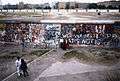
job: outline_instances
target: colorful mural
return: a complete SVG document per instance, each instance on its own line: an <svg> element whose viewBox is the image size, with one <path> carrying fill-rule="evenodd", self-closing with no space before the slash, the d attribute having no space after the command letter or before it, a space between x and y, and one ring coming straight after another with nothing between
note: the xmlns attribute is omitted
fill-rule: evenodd
<svg viewBox="0 0 120 81"><path fill-rule="evenodd" d="M54 47L58 47L59 46L58 43L59 45L59 40L61 33L61 25L59 24L43 24L44 29L45 27L45 32L44 37L46 41L46 43L50 46Z"/></svg>
<svg viewBox="0 0 120 81"><path fill-rule="evenodd" d="M84 24L81 23L77 24L41 24L35 23L37 24L28 23L24 23L14 24L10 23L8 24L4 24L5 28L5 30L3 36L1 35L2 40L0 41L13 42L17 42L22 43L23 47L27 47L29 43L30 44L34 47L38 46L51 47L59 47L61 42L68 41L66 42L70 44L68 45L75 45L79 46L86 45L92 45L112 47L119 47L120 45L120 38L119 34L115 32L116 28L115 29L114 25L108 24ZM116 26L118 27L118 25ZM118 28L116 29L118 30Z"/></svg>
<svg viewBox="0 0 120 81"><path fill-rule="evenodd" d="M118 37L120 37L116 34L115 34L113 30L115 30L111 27L113 26L109 24L62 24L61 32L62 34L63 39L64 37L70 41L67 41L71 44L81 45L85 44L83 45L97 45L101 46L99 45L104 46L115 46L119 45L119 41Z"/></svg>

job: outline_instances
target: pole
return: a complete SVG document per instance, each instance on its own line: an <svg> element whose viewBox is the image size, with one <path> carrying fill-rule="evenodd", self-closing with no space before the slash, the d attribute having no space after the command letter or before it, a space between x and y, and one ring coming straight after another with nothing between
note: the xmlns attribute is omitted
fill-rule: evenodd
<svg viewBox="0 0 120 81"><path fill-rule="evenodd" d="M119 6L119 13L120 11L120 4Z"/></svg>

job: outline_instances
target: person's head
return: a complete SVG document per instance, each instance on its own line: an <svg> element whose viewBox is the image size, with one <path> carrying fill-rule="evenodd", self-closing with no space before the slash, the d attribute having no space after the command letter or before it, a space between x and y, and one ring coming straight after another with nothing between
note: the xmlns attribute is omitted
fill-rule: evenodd
<svg viewBox="0 0 120 81"><path fill-rule="evenodd" d="M24 59L21 59L21 63L25 63Z"/></svg>
<svg viewBox="0 0 120 81"><path fill-rule="evenodd" d="M20 57L18 55L17 59L20 60Z"/></svg>

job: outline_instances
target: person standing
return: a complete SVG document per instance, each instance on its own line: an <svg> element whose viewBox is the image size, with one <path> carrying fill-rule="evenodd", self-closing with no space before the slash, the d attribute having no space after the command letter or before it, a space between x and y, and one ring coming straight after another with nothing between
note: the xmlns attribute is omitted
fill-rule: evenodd
<svg viewBox="0 0 120 81"><path fill-rule="evenodd" d="M20 76L21 76L21 72L20 68L21 64L21 58L19 57L17 57L17 61L16 59L15 63L17 71L17 75Z"/></svg>
<svg viewBox="0 0 120 81"><path fill-rule="evenodd" d="M22 36L21 39L22 50L24 53L26 45L25 44L25 38L26 37Z"/></svg>
<svg viewBox="0 0 120 81"><path fill-rule="evenodd" d="M60 48L64 49L63 48L63 41L64 41L62 37L60 40Z"/></svg>
<svg viewBox="0 0 120 81"><path fill-rule="evenodd" d="M25 77L29 75L28 74L27 68L28 70L27 63L23 60L25 59L21 59L21 64L20 69L22 70L23 74Z"/></svg>

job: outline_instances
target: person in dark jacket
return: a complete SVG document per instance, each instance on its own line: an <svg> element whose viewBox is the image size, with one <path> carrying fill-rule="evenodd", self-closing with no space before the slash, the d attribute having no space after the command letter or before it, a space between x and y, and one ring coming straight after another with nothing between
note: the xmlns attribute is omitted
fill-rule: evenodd
<svg viewBox="0 0 120 81"><path fill-rule="evenodd" d="M22 70L23 74L25 77L28 76L28 72L27 69L28 71L27 63L23 60L25 59L21 59L21 64L20 69Z"/></svg>

